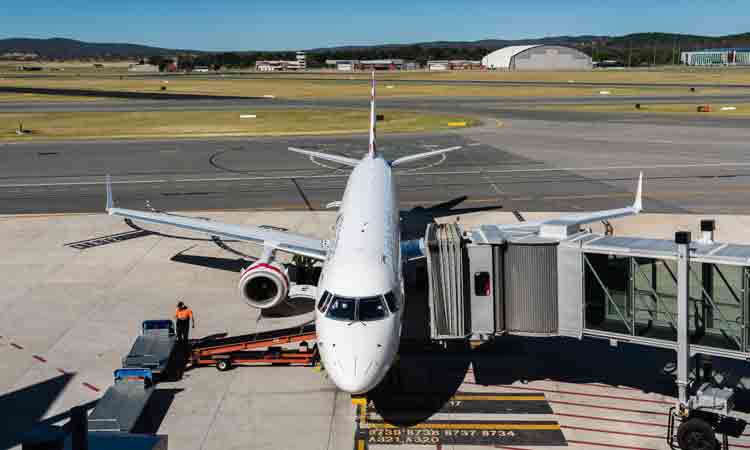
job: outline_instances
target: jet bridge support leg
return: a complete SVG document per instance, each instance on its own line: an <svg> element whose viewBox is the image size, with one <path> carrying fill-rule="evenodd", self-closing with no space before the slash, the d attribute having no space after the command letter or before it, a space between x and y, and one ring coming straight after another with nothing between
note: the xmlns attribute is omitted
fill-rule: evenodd
<svg viewBox="0 0 750 450"><path fill-rule="evenodd" d="M677 348L677 373L678 399L681 406L686 406L688 401L688 381L690 357L690 347L688 331L689 303L689 248L691 237L689 232L678 232L675 236L675 240L678 250L678 272L677 301L678 305Z"/></svg>
<svg viewBox="0 0 750 450"><path fill-rule="evenodd" d="M667 442L672 449L693 450L729 450L728 436L740 437L745 427L745 422L730 415L734 405L734 390L727 388L719 388L701 380L699 364L695 364L695 381L698 387L693 394L689 384L689 378L691 358L689 326L690 322L690 300L689 296L690 262L690 248L691 236L689 232L678 232L674 235L677 246L677 358L677 373L678 403L670 409L667 431ZM716 438L717 433L723 437L720 443ZM680 423L675 434L675 422Z"/></svg>

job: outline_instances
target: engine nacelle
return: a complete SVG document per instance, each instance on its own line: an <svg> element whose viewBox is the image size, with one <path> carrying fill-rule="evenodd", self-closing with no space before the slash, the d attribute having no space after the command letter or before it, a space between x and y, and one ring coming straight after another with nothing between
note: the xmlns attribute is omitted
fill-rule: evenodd
<svg viewBox="0 0 750 450"><path fill-rule="evenodd" d="M260 309L268 309L278 305L286 299L288 295L290 286L290 282L283 266L274 262L258 261L242 271L239 283L240 296L251 306Z"/></svg>

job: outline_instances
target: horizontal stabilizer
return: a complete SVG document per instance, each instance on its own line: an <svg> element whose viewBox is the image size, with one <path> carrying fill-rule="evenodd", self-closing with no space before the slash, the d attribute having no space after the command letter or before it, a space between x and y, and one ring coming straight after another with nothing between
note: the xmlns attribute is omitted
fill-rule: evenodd
<svg viewBox="0 0 750 450"><path fill-rule="evenodd" d="M391 166L395 167L399 165L413 162L417 161L434 156L439 155L456 150L461 149L461 145L453 147L422 153L406 156L397 159L391 162Z"/></svg>
<svg viewBox="0 0 750 450"><path fill-rule="evenodd" d="M337 155L333 155L325 153L291 147L289 147L288 150L298 153L307 155L314 158L325 160L353 167L357 166L359 162L358 160L342 156Z"/></svg>

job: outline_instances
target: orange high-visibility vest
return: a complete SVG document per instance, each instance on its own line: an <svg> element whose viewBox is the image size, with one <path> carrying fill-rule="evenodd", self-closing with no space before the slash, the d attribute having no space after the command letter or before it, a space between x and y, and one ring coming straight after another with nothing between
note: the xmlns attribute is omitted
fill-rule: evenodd
<svg viewBox="0 0 750 450"><path fill-rule="evenodd" d="M192 310L189 308L182 309L182 310L178 308L176 311L175 317L179 320L188 320L192 318L193 316Z"/></svg>

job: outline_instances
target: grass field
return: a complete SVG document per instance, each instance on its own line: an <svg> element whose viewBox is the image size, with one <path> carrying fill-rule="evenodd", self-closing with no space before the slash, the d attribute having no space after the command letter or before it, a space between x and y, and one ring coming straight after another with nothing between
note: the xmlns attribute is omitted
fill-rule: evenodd
<svg viewBox="0 0 750 450"><path fill-rule="evenodd" d="M0 103L5 102L34 102L38 101L45 102L68 101L74 102L85 101L94 101L101 100L103 97L79 96L64 96L40 94L20 93L6 93L0 92Z"/></svg>
<svg viewBox="0 0 750 450"><path fill-rule="evenodd" d="M537 107L536 109L567 111L588 112L594 113L601 112L611 112L641 114L679 114L709 116L735 117L740 118L750 118L750 104L745 103L741 104L734 103L730 105L712 105L712 112L697 112L698 105L682 104L664 104L660 103L651 105L641 104L641 109L636 109L634 105L614 104L592 104L578 105L574 104L556 105L546 105ZM737 109L728 109L722 110L723 107L732 107Z"/></svg>
<svg viewBox="0 0 750 450"><path fill-rule="evenodd" d="M368 125L368 110L316 110L291 110L226 111L212 112L197 111L177 112L125 112L93 113L85 112L63 113L0 113L0 139L7 140L167 137L241 136L352 133L366 133ZM451 128L450 124L465 122L467 127L478 124L477 120L461 116L437 115L381 110L386 119L378 124L378 130L386 133L431 131ZM23 126L31 134L19 135L15 132L19 122L23 122ZM240 118L240 115L256 114L257 118Z"/></svg>
<svg viewBox="0 0 750 450"><path fill-rule="evenodd" d="M688 85L692 83L719 84L750 84L750 68L736 67L729 68L669 66L671 67L623 69L598 69L590 71L542 71L520 72L492 71L450 71L446 72L408 71L378 72L378 78L382 80L421 79L438 81L445 80L485 80L567 82L628 83L676 83ZM130 62L119 62L103 63L105 67L95 68L91 62L73 62L43 63L45 70L41 72L18 72L15 67L21 63L2 62L0 66L0 77L22 74L30 76L53 76L61 78L73 77L79 74L87 76L108 76L119 75L128 76L127 67ZM295 73L256 73L248 71L227 71L226 74L242 73L271 78L298 77L342 79L369 79L369 72L338 72L329 70ZM57 69L51 72L50 68Z"/></svg>
<svg viewBox="0 0 750 450"><path fill-rule="evenodd" d="M350 82L321 81L275 78L251 79L194 78L190 77L153 77L146 78L124 77L82 77L54 77L0 78L0 86L49 88L136 92L164 92L176 94L193 94L253 97L271 96L288 99L339 98L369 98L370 92L368 81L363 79ZM378 86L378 96L382 98L415 97L572 97L597 96L602 88L568 85L559 87L553 86L505 86L430 84L415 84L381 80ZM659 87L655 88L615 88L606 88L614 96L685 94L686 88ZM714 88L699 90L704 94L719 94L724 90ZM34 99L42 99L49 96L42 96Z"/></svg>

